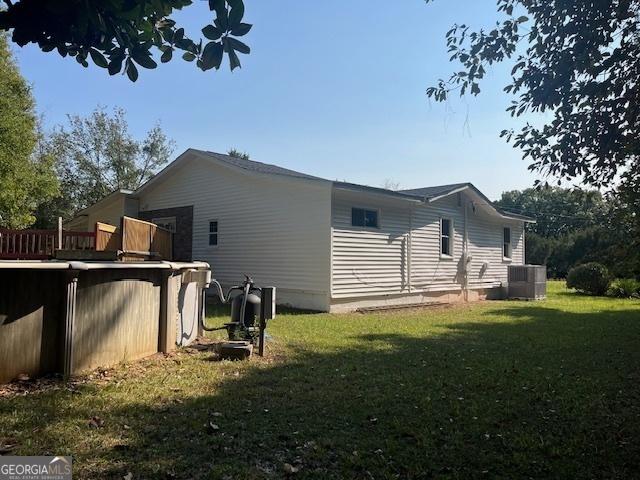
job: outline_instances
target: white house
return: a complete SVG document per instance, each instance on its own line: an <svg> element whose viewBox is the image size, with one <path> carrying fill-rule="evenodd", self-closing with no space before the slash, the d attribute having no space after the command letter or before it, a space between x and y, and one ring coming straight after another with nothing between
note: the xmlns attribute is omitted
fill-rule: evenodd
<svg viewBox="0 0 640 480"><path fill-rule="evenodd" d="M136 192L118 191L83 211L73 221L73 227L91 229L96 221L115 222L120 215L138 216L174 230L174 256L179 260L203 260L212 266L214 277L226 286L240 283L244 274L250 274L259 285L277 286L279 303L322 311L347 311L366 306L372 306L501 297L506 285L508 264L524 264L524 224L532 219L498 209L470 183L397 191L323 179L271 165L210 152L189 149Z"/></svg>

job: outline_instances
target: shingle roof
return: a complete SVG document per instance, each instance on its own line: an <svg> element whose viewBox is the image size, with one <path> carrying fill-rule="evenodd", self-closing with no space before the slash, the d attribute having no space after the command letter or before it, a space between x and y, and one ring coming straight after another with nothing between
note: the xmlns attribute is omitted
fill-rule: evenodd
<svg viewBox="0 0 640 480"><path fill-rule="evenodd" d="M269 174L282 175L291 177L315 180L326 180L319 177L309 175L274 165L240 158L214 152L197 150L200 153L214 158L221 162L252 172Z"/></svg>
<svg viewBox="0 0 640 480"><path fill-rule="evenodd" d="M189 149L231 166L243 169L251 172L284 176L303 179L327 182L332 182L335 187L377 193L408 199L426 200L448 194L463 187L470 187L480 194L492 208L501 214L530 221L532 218L499 209L471 183L460 183L403 190L397 191L346 182L332 181L323 178L302 173L275 165L249 160L209 151Z"/></svg>
<svg viewBox="0 0 640 480"><path fill-rule="evenodd" d="M445 195L458 189L469 186L471 185L468 183L456 183L458 184L453 184L420 188L416 189L402 190L400 192L411 195L419 196L423 198L433 198L438 196Z"/></svg>
<svg viewBox="0 0 640 480"><path fill-rule="evenodd" d="M211 157L223 163L252 172L259 173L279 175L313 180L330 181L320 177L310 175L271 164L264 163L252 160L248 160L228 155L210 151L196 150L197 152ZM335 185L340 187L386 194L402 197L417 198L423 199L445 194L450 190L452 190L469 185L465 183L449 185L429 187L418 189L397 191L347 182L333 181Z"/></svg>

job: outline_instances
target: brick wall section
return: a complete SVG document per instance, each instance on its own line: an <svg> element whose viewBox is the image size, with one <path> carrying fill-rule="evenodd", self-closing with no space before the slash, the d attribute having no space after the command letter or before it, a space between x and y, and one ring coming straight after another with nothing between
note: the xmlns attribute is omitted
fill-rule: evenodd
<svg viewBox="0 0 640 480"><path fill-rule="evenodd" d="M140 219L150 221L154 218L169 217L176 217L176 231L173 237L173 256L175 261L192 261L193 218L193 206L180 207L143 211L139 212Z"/></svg>

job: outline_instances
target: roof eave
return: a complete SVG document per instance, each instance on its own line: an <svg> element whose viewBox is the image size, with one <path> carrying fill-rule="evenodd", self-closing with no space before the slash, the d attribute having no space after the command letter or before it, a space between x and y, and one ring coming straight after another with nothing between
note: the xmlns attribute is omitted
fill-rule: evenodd
<svg viewBox="0 0 640 480"><path fill-rule="evenodd" d="M503 211L493 205L493 203L476 187L473 184L469 183L463 186L433 197L426 198L427 203L430 203L460 192L467 190L471 190L483 199L487 206L491 208L495 214L504 219L522 221L526 223L536 224L536 220L530 217Z"/></svg>
<svg viewBox="0 0 640 480"><path fill-rule="evenodd" d="M436 201L449 196L453 194L459 193L472 187L474 187L470 184L466 185L458 188L456 188L445 193L440 194L433 197L427 197L426 200L429 203Z"/></svg>
<svg viewBox="0 0 640 480"><path fill-rule="evenodd" d="M425 198L421 196L412 195L376 187L373 187L345 182L334 182L333 183L334 188L341 190L363 193L367 193L395 198L415 203L425 203Z"/></svg>

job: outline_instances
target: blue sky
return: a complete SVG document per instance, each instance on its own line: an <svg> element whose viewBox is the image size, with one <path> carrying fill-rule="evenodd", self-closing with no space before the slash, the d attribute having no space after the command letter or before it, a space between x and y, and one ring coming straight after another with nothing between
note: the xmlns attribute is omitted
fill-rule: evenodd
<svg viewBox="0 0 640 480"><path fill-rule="evenodd" d="M82 68L72 59L64 59L53 53L43 53L33 46L14 50L24 76L32 83L39 112L43 113L48 127L65 121L66 114L87 114L99 104L109 108L119 106L127 110L131 131L140 136L157 120L176 143L175 155L190 147L226 152L231 146L250 153L252 158L328 178L380 186L388 178L407 188L470 181L495 200L505 190L530 187L537 177L528 172L519 152L498 137L502 128L519 126L504 110L510 100L502 92L510 67L500 66L491 69L480 96L451 100L448 105L429 102L424 93L427 87L453 71L446 52L445 33L454 22L489 27L496 19L495 0L438 0L427 6L423 0L361 0L313 2L309 0L246 0L246 20L255 26L245 40L252 48L252 55L240 57L244 67L232 73L227 69L204 73L179 58L152 71L144 70L134 85L122 76L112 77L97 67ZM176 16L195 36L212 16L203 2L196 1L194 6Z"/></svg>

